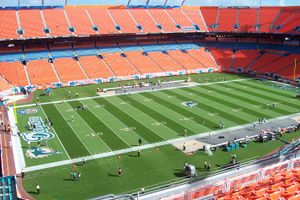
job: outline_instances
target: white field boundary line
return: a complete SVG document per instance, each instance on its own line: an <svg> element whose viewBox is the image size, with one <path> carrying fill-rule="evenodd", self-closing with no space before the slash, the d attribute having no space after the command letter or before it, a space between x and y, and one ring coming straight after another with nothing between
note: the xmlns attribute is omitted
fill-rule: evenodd
<svg viewBox="0 0 300 200"><path fill-rule="evenodd" d="M115 156L121 154L123 154L136 151L139 149L141 150L153 148L165 145L185 142L189 140L203 138L203 137L207 137L210 135L218 134L224 132L235 130L251 126L252 128L253 124L254 123L250 123L244 125L232 127L225 129L215 131L211 132L200 133L196 135L185 137L178 138L166 141L144 145L139 147L137 146L125 149L115 151L88 156L74 159L60 161L51 163L34 166L28 167L23 169L24 172L28 172L45 169L55 167L82 162L83 160L87 161L111 156ZM270 122L288 118L292 118L299 117L300 113L296 113L291 115L278 117L268 120L268 122Z"/></svg>
<svg viewBox="0 0 300 200"><path fill-rule="evenodd" d="M151 88L140 91L132 91L131 94L141 93L148 92L155 92L165 90L177 89L182 88L198 86L206 85L210 85L226 83L243 81L250 80L252 80L252 78L245 78L243 79L239 79L226 81L222 81L209 83L204 83L188 82L181 86L166 88L158 88L154 90ZM98 98L103 98L112 96L127 95L125 94L110 94L108 95L102 96L98 96L79 98L75 99L63 100L63 102L67 102L78 101L93 99ZM58 100L58 101L47 102L39 103L37 104L40 105L55 104L62 103L62 100ZM34 104L29 104L16 106L16 108L20 108L36 106L36 103L32 103ZM178 82L183 82L181 81L175 81L171 82L167 82L162 84L168 84ZM106 88L107 90L113 88ZM14 106L8 106L11 108Z"/></svg>
<svg viewBox="0 0 300 200"><path fill-rule="evenodd" d="M8 111L8 115L9 121L11 125L12 132L11 139L12 144L14 161L16 172L17 174L21 173L21 172L26 166L24 155L20 138L17 133L18 131L15 118L13 109L11 107Z"/></svg>

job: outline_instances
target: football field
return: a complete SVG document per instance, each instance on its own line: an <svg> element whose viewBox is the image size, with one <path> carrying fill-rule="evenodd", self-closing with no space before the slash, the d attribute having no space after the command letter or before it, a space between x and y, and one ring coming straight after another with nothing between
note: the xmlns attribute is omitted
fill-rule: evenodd
<svg viewBox="0 0 300 200"><path fill-rule="evenodd" d="M141 139L143 144L155 143L216 130L220 130L220 122L224 123L225 128L256 122L260 117L269 119L294 113L299 112L300 102L295 97L295 91L284 89L280 89L271 82L264 82L252 79L240 79L206 84L201 83L196 86L156 91L150 91L131 94L95 98L77 99L61 102L40 104L29 107L21 107L17 108L18 127L22 137L21 143L25 156L26 167L48 163L99 154L133 147L138 145L138 140ZM38 145L38 142L27 142L32 139L22 133L28 133L28 121L38 117L41 124L49 131L49 138L39 138L43 146L47 139L47 146L54 150L53 154L40 159L33 159L28 156L27 150ZM30 110L34 112L20 114L20 110ZM48 126L48 119L52 122L52 126Z"/></svg>

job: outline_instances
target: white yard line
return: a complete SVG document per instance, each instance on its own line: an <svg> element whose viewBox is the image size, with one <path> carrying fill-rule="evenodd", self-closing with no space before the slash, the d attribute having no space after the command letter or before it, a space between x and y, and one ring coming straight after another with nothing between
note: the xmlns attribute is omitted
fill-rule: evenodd
<svg viewBox="0 0 300 200"><path fill-rule="evenodd" d="M178 138L166 141L144 145L139 147L140 146L133 147L126 149L119 150L111 152L98 154L74 159L55 162L52 163L39 165L26 168L22 171L27 172L45 169L53 167L63 166L64 165L73 164L78 162L82 162L83 159L87 161L106 157L113 156L126 153L137 151L138 149L142 150L152 148L158 147L164 145L177 143L181 142L185 142L189 140L196 139L200 137L206 137L224 132L235 130L251 126L252 128L253 124L254 123L251 123L243 125L220 130L209 132L202 133L195 135L186 137ZM268 122L270 122L282 119L298 117L300 116L300 113L296 113L291 115L278 117L268 120Z"/></svg>
<svg viewBox="0 0 300 200"><path fill-rule="evenodd" d="M177 89L181 88L199 86L206 85L210 85L226 83L244 81L253 79L251 78L246 78L244 79L239 79L233 80L223 81L208 83L201 83L191 82L181 86L176 87L164 88L158 88L152 91L151 88L141 91L132 91L131 94L141 93L148 92L155 92L165 90ZM111 95L99 96L87 97L74 99L64 100L64 102L80 101L85 100L97 98L109 97L110 96L125 95L123 94L109 94ZM59 101L56 101L39 103L37 104L39 105L55 104L63 102L60 99ZM29 104L16 106L16 108L20 108L36 106L35 102L34 104ZM166 82L161 84L168 84L176 82L184 82L182 81L175 81L171 82ZM108 90L113 89L115 88L106 88ZM9 107L12 108L12 106Z"/></svg>

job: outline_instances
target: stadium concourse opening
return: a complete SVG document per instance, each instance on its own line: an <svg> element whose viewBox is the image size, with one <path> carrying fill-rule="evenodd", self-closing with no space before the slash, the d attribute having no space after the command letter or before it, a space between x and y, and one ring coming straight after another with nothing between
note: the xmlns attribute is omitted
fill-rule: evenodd
<svg viewBox="0 0 300 200"><path fill-rule="evenodd" d="M254 2L204 1L200 4L192 0L156 2L152 0L143 2L135 1L118 1L118 5L104 3L73 1L20 1L0 2L0 94L1 177L0 186L1 199L175 199L179 200L200 199L300 199L299 174L300 102L298 97L300 93L300 7L299 2L272 4L266 0Z"/></svg>

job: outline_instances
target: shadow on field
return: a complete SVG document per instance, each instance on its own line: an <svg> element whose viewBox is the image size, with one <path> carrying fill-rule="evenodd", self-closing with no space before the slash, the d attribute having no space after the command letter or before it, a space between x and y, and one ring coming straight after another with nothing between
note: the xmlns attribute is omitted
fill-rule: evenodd
<svg viewBox="0 0 300 200"><path fill-rule="evenodd" d="M182 169L174 169L174 173L173 174L177 177L183 177L184 175Z"/></svg>
<svg viewBox="0 0 300 200"><path fill-rule="evenodd" d="M135 155L132 154L128 155L128 157L138 157L138 155Z"/></svg>
<svg viewBox="0 0 300 200"><path fill-rule="evenodd" d="M108 176L113 177L120 177L116 174L108 173Z"/></svg>
<svg viewBox="0 0 300 200"><path fill-rule="evenodd" d="M37 194L37 192L35 191L29 191L26 193L31 194Z"/></svg>
<svg viewBox="0 0 300 200"><path fill-rule="evenodd" d="M74 179L72 178L63 178L64 181L74 181Z"/></svg>

